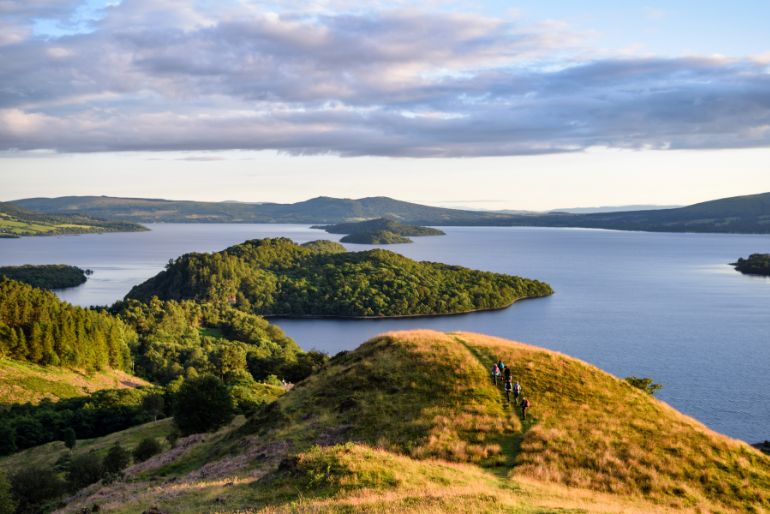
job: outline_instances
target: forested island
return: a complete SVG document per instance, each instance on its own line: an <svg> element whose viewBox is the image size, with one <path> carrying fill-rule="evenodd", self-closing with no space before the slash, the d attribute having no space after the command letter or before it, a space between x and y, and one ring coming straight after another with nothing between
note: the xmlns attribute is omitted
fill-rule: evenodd
<svg viewBox="0 0 770 514"><path fill-rule="evenodd" d="M295 317L321 316L340 317L386 317L440 315L504 308L521 299L547 296L553 292L548 284L535 280L430 262L417 262L392 252L381 250L358 252L330 252L311 245L299 245L286 238L251 240L216 253L192 253L184 255L169 264L165 270L130 291L126 298L148 301L154 296L164 300L192 300L230 305L242 311L261 315Z"/></svg>
<svg viewBox="0 0 770 514"><path fill-rule="evenodd" d="M747 259L739 258L737 262L731 264L739 271L742 273L754 275L770 276L770 254L763 254L758 253L750 255Z"/></svg>
<svg viewBox="0 0 770 514"><path fill-rule="evenodd" d="M29 284L35 287L47 289L60 289L78 286L86 282L87 278L92 272L91 270L84 270L76 266L64 265L22 265L20 266L4 266L0 267L0 277L4 277Z"/></svg>
<svg viewBox="0 0 770 514"><path fill-rule="evenodd" d="M380 244L395 244L412 243L408 236L433 236L446 235L443 231L433 228L403 223L393 219L384 217L376 219L358 222L342 223L331 225L315 225L310 228L321 229L334 234L348 234L340 240L348 243L377 245Z"/></svg>

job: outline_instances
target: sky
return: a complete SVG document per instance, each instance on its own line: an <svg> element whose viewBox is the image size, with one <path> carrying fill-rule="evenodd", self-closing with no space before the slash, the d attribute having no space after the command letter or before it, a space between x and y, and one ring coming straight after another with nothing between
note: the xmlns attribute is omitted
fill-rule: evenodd
<svg viewBox="0 0 770 514"><path fill-rule="evenodd" d="M500 1L355 2L347 0L269 2L245 0L0 0L0 201L35 196L98 194L184 199L294 202L316 196L356 197L386 195L410 201L454 207L541 210L567 207L636 204L687 204L715 198L770 191L770 37L766 29L770 3L754 1Z"/></svg>

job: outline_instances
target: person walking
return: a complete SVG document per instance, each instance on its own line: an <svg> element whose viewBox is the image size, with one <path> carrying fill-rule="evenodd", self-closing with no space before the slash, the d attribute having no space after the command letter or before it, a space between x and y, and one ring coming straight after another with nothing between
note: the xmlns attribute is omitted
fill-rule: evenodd
<svg viewBox="0 0 770 514"><path fill-rule="evenodd" d="M506 399L510 404L510 394L512 390L512 385L510 380L510 376L505 380L505 384L504 388L505 388Z"/></svg>
<svg viewBox="0 0 770 514"><path fill-rule="evenodd" d="M526 415L527 411L530 407L530 402L525 396L522 400L521 404L522 418L524 420L526 420Z"/></svg>
<svg viewBox="0 0 770 514"><path fill-rule="evenodd" d="M497 384L498 378L500 375L500 370L497 364L493 364L491 371L493 384L496 386Z"/></svg>
<svg viewBox="0 0 770 514"><path fill-rule="evenodd" d="M518 404L519 400L519 396L520 396L522 391L522 387L518 381L517 380L513 386L513 394L515 403Z"/></svg>

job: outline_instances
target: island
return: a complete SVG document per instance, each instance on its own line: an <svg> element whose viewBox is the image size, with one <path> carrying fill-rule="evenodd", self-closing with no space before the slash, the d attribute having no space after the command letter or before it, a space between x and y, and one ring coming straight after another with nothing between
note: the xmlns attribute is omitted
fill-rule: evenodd
<svg viewBox="0 0 770 514"><path fill-rule="evenodd" d="M731 263L735 268L737 270L745 274L766 276L770 276L770 254L765 254L755 253L746 258L739 258L737 262Z"/></svg>
<svg viewBox="0 0 770 514"><path fill-rule="evenodd" d="M79 286L87 281L87 276L93 273L91 270L85 270L78 267L69 265L58 264L56 265L34 265L6 266L0 267L0 278L3 277L25 283L35 287L54 290Z"/></svg>
<svg viewBox="0 0 770 514"><path fill-rule="evenodd" d="M145 227L135 223L123 221L109 221L76 214L45 214L28 210L9 203L0 202L0 238L16 238L26 236L57 235L69 235L93 233L118 232L135 232L150 230Z"/></svg>
<svg viewBox="0 0 770 514"><path fill-rule="evenodd" d="M412 243L408 236L416 237L421 236L433 236L446 235L443 231L433 228L403 223L391 218L384 217L376 219L357 222L342 223L331 225L315 225L310 228L325 230L329 233L338 234L348 234L340 240L349 243L364 244L393 244Z"/></svg>
<svg viewBox="0 0 770 514"><path fill-rule="evenodd" d="M396 253L380 249L358 252L327 251L326 244L299 245L286 238L250 240L216 253L192 253L184 255L171 262L164 271L132 289L126 298L149 302L154 297L164 300L191 300L229 305L248 313L276 317L402 317L444 315L505 308L519 300L547 296L554 293L549 285L541 281L432 262L417 262Z"/></svg>

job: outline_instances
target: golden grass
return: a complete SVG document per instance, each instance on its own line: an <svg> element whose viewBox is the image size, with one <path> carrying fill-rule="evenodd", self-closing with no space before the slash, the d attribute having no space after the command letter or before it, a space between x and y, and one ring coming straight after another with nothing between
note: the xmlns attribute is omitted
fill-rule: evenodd
<svg viewBox="0 0 770 514"><path fill-rule="evenodd" d="M0 403L24 403L28 402L37 403L43 399L48 398L55 401L60 399L86 395L98 390L128 388L151 385L148 382L119 370L106 370L98 372L87 372L79 370L49 366L41 366L29 363L4 359L0 359Z"/></svg>

